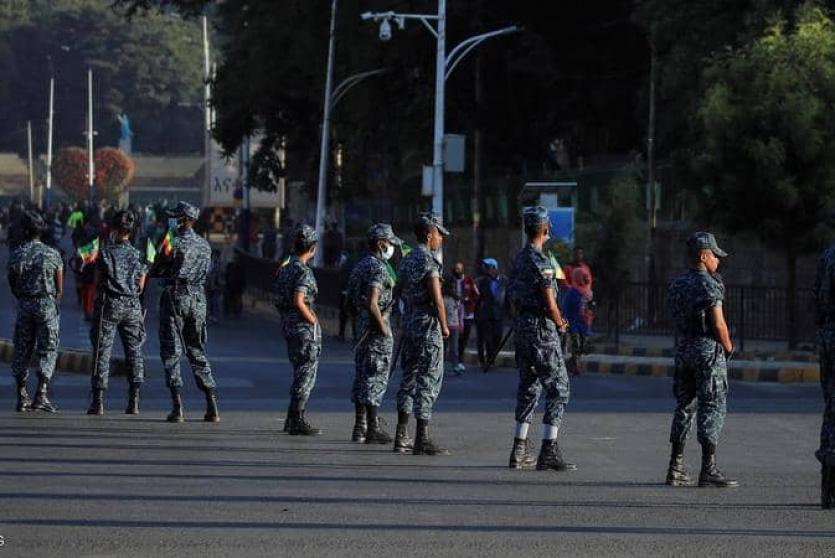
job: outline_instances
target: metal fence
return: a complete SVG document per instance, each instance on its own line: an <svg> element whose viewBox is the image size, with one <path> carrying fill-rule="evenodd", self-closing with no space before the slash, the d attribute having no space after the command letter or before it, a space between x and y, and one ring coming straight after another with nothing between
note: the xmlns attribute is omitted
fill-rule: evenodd
<svg viewBox="0 0 835 558"><path fill-rule="evenodd" d="M726 318L736 344L744 351L746 340L794 341L798 343L814 343L816 328L812 289L798 289L794 295L795 323L789 324L788 290L784 288L737 286L727 286L724 305ZM612 297L597 296L594 329L618 343L620 335L660 335L673 336L675 332L666 306L667 284L627 283ZM262 300L269 300L272 281L280 263L260 258L238 251L244 264L248 292ZM338 270L314 269L319 289L317 305L337 309L340 303L341 278Z"/></svg>
<svg viewBox="0 0 835 558"><path fill-rule="evenodd" d="M788 289L767 287L727 286L724 306L726 319L737 344L743 349L746 340L792 340L796 342L814 343L816 329L813 294L811 289L797 289L794 302L795 322L792 326L789 321L789 310ZM667 284L629 283L624 285L618 293L607 299L603 297L599 299L595 315L595 331L606 333L617 342L621 334L640 335L674 335L675 331L666 305Z"/></svg>

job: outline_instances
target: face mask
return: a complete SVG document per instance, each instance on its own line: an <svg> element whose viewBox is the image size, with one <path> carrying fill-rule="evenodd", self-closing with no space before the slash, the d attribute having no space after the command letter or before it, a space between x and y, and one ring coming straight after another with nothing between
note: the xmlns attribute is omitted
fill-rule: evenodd
<svg viewBox="0 0 835 558"><path fill-rule="evenodd" d="M382 255L383 259L387 261L391 259L391 258L394 254L395 249L393 245L389 245L383 250Z"/></svg>
<svg viewBox="0 0 835 558"><path fill-rule="evenodd" d="M454 276L459 279L463 277L463 272L458 271L454 271Z"/></svg>
<svg viewBox="0 0 835 558"><path fill-rule="evenodd" d="M548 228L545 234L545 236L544 238L545 242L549 241L551 238L551 232L550 228Z"/></svg>

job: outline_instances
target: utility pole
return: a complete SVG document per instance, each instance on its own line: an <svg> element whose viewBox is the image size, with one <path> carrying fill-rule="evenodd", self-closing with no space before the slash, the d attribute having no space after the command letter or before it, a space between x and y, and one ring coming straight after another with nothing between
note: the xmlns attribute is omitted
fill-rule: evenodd
<svg viewBox="0 0 835 558"><path fill-rule="evenodd" d="M30 202L34 202L34 177L33 158L32 135L31 121L27 121L27 139L28 161L28 170L29 186Z"/></svg>
<svg viewBox="0 0 835 558"><path fill-rule="evenodd" d="M654 236L656 225L656 201L654 167L654 144L656 109L656 54L653 40L651 47L650 71L649 86L649 116L647 140L648 192L649 211L648 215L650 234Z"/></svg>
<svg viewBox="0 0 835 558"><path fill-rule="evenodd" d="M52 173L51 169L52 163L53 133L54 105L54 77L50 77L48 120L47 156L46 169L46 189L44 201L44 209L49 209L51 202Z"/></svg>
<svg viewBox="0 0 835 558"><path fill-rule="evenodd" d="M438 0L438 13L436 63L435 106L434 138L433 143L433 185L432 208L443 222L444 216L444 161L443 157L445 96L445 88L447 64L446 53L446 0Z"/></svg>
<svg viewBox="0 0 835 558"><path fill-rule="evenodd" d="M92 69L88 69L88 108L87 131L88 170L88 179L90 202L92 208L96 204L95 181L94 155L93 126L93 84Z"/></svg>
<svg viewBox="0 0 835 558"><path fill-rule="evenodd" d="M473 181L473 193L471 201L473 236L473 254L474 261L478 261L483 257L484 241L484 234L481 226L482 148L481 114L483 93L482 70L482 56L478 55L475 62L475 75L474 79L476 120L474 134Z"/></svg>
<svg viewBox="0 0 835 558"><path fill-rule="evenodd" d="M212 126L211 115L211 91L210 82L211 78L210 47L209 40L207 15L202 16L202 27L204 58L203 70L204 88L204 189L202 199L204 208L209 204L211 192L211 159L212 145L211 130Z"/></svg>
<svg viewBox="0 0 835 558"><path fill-rule="evenodd" d="M320 159L317 194L317 201L315 223L315 228L321 240L324 232L324 220L327 174L330 144L330 122L332 103L333 62L335 46L335 25L337 10L337 0L332 0L329 36L328 59L326 71L326 79L324 96L323 119L321 132ZM322 267L323 261L323 250L317 249L314 255L314 267Z"/></svg>

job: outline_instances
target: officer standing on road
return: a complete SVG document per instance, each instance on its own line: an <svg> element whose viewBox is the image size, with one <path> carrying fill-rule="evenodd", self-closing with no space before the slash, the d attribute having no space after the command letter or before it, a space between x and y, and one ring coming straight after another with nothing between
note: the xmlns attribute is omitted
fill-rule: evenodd
<svg viewBox="0 0 835 558"><path fill-rule="evenodd" d="M351 440L371 444L387 444L392 442L392 437L380 427L378 416L378 411L388 384L393 348L393 338L389 318L393 302L394 280L388 271L386 262L393 256L396 247L403 243L393 232L389 224L377 223L369 229L367 235L370 252L352 270L348 283L348 296L356 310L356 329L359 339L355 351L356 374L351 395L355 405L355 424Z"/></svg>
<svg viewBox="0 0 835 558"><path fill-rule="evenodd" d="M114 215L111 225L115 237L100 252L96 265L96 290L98 294L90 336L93 348L94 360L92 375L92 399L87 415L104 415L104 394L108 387L111 354L116 333L118 332L123 345L128 372L129 398L125 414L139 414L139 392L144 379L144 364L142 348L146 338L144 322L144 314L140 298L145 285L147 269L144 254L131 245L131 235L136 225L135 212L123 210Z"/></svg>
<svg viewBox="0 0 835 558"><path fill-rule="evenodd" d="M8 264L8 279L11 290L18 302L17 315L14 333L14 357L11 369L17 384L17 411L41 410L47 412L57 412L57 407L48 399L48 388L55 369L59 339L59 307L63 291L63 262L59 253L41 242L40 237L47 225L40 215L33 211L23 211L19 223L22 242L12 251ZM34 350L37 355L37 368L38 384L35 401L31 402L27 390L28 366Z"/></svg>
<svg viewBox="0 0 835 558"><path fill-rule="evenodd" d="M403 375L397 396L398 418L393 451L400 453L408 451L410 443L407 433L408 415L413 413L417 421L417 426L413 449L414 455L448 455L449 451L437 445L430 439L428 429L433 407L441 388L443 377L443 339L449 336L444 303L441 291L442 266L433 253L441 247L444 237L449 235L449 231L442 225L439 217L431 212L420 215L413 228L419 244L401 262L398 275L406 308L403 320Z"/></svg>
<svg viewBox="0 0 835 558"><path fill-rule="evenodd" d="M160 300L160 323L159 336L161 357L166 376L166 383L171 392L173 408L166 420L170 422L180 422L184 420L181 390L183 384L180 368L180 357L184 350L189 361L198 387L205 395L207 407L204 420L208 422L220 421L215 390L216 385L206 353L207 325L207 308L205 288L211 261L211 248L208 242L194 232L193 227L199 216L199 209L186 202L180 202L171 215L176 221L177 228L171 253L166 256L164 251L156 258L153 275L166 278Z"/></svg>
<svg viewBox="0 0 835 558"><path fill-rule="evenodd" d="M287 263L282 265L273 282L273 301L281 315L283 334L287 343L288 357L293 367L293 379L290 391L290 401L284 431L291 435L320 435L321 430L310 425L305 419L305 407L316 381L322 337L321 328L313 307L318 291L317 283L312 270L308 265L316 250L319 239L315 229L303 224L297 227L293 234L293 254Z"/></svg>
<svg viewBox="0 0 835 558"><path fill-rule="evenodd" d="M537 470L567 471L576 469L575 465L564 460L557 442L558 433L569 397L569 380L561 349L559 332L565 332L568 324L561 314L557 302L556 272L552 263L541 251L550 234L549 214L543 206L524 208L523 224L528 244L516 255L510 280L509 292L515 311L514 334L516 338L516 361L520 373L515 414L516 423L513 445L509 461L509 468L520 469L531 467L535 462L528 445L528 430L541 393L545 391L544 431L540 453L535 461Z"/></svg>
<svg viewBox="0 0 835 558"><path fill-rule="evenodd" d="M685 443L694 418L698 415L697 426L698 441L702 447L702 463L699 481L700 487L736 487L740 483L727 477L716 467L715 454L726 414L727 376L727 356L732 353L733 347L723 312L725 288L721 277L717 272L720 262L728 254L719 248L713 235L706 232L695 232L687 239L687 247L692 267L673 280L668 291L668 304L677 333L678 340L675 356L675 372L673 385L676 407L672 422L670 438L672 448L666 483L672 486L688 485L690 478L683 461Z"/></svg>
<svg viewBox="0 0 835 558"><path fill-rule="evenodd" d="M819 329L817 336L817 343L820 353L820 363L821 385L823 391L824 405L823 417L820 434L820 445L815 455L821 464L822 471L821 486L821 505L823 509L835 509L835 243L822 253L819 260L815 288Z"/></svg>

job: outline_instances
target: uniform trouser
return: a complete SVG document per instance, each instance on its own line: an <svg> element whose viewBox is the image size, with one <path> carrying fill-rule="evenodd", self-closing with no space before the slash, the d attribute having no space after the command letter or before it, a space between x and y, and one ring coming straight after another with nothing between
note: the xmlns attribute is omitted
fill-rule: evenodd
<svg viewBox="0 0 835 558"><path fill-rule="evenodd" d="M459 337L458 344L458 352L459 356L462 361L466 352L466 348L468 344L473 325L475 320L471 318L465 318L463 321L463 328Z"/></svg>
<svg viewBox="0 0 835 558"><path fill-rule="evenodd" d="M108 297L97 301L90 337L93 348L94 364L91 380L92 389L108 389L111 356L116 334L121 338L125 356L129 384L140 384L144 382L144 362L142 349L146 336L141 304L138 298L128 297Z"/></svg>
<svg viewBox="0 0 835 558"><path fill-rule="evenodd" d="M544 317L523 315L515 322L514 331L516 338L516 360L519 371L519 379L515 417L517 422L530 423L542 392L545 392L545 411L542 423L559 427L561 423L570 394L569 380L560 345L559 335L552 321Z"/></svg>
<svg viewBox="0 0 835 558"><path fill-rule="evenodd" d="M309 398L316 381L321 347L321 330L318 321L315 326L305 322L299 322L292 324L287 324L283 327L288 350L288 356L293 368L293 379L290 391L291 405L300 408L304 408Z"/></svg>
<svg viewBox="0 0 835 558"><path fill-rule="evenodd" d="M28 366L34 352L37 356L37 375L39 380L49 381L53 375L56 363L59 340L59 314L57 304L51 297L23 299L18 302L18 310L14 333L14 355L12 365L12 373L16 379L24 381L28 378Z"/></svg>
<svg viewBox="0 0 835 558"><path fill-rule="evenodd" d="M431 420L434 403L439 395L443 380L443 340L438 319L427 313L415 314L407 318L404 329L403 352L403 374L397 396L398 412L413 414L418 420Z"/></svg>
<svg viewBox="0 0 835 558"><path fill-rule="evenodd" d="M835 324L828 324L819 330L817 339L820 355L821 386L824 400L824 406L820 436L820 445L815 455L822 464L831 467L835 467Z"/></svg>
<svg viewBox="0 0 835 558"><path fill-rule="evenodd" d="M375 326L370 326L375 330L370 332L355 353L355 359L356 373L352 395L353 402L365 405L380 406L388 385L394 343L392 336L385 336L377 331Z"/></svg>
<svg viewBox="0 0 835 558"><path fill-rule="evenodd" d="M697 416L697 438L700 444L710 444L717 445L722 431L726 414L726 402L728 387L726 358L722 347L719 343L713 342L713 347L706 350L699 351L678 349L675 359L675 369L673 385L673 393L676 399L676 404L671 427L670 441L674 444L684 444L694 420Z"/></svg>
<svg viewBox="0 0 835 558"><path fill-rule="evenodd" d="M190 364L198 386L202 390L216 386L206 354L207 328L206 323L206 298L202 289L177 289L169 287L163 290L160 300L160 328L159 332L160 354L166 376L166 384L170 389L181 388L183 384L180 368L180 358L184 350Z"/></svg>
<svg viewBox="0 0 835 558"><path fill-rule="evenodd" d="M504 324L502 320L488 319L481 319L477 321L478 351L479 362L484 363L492 357L501 342L504 331Z"/></svg>

